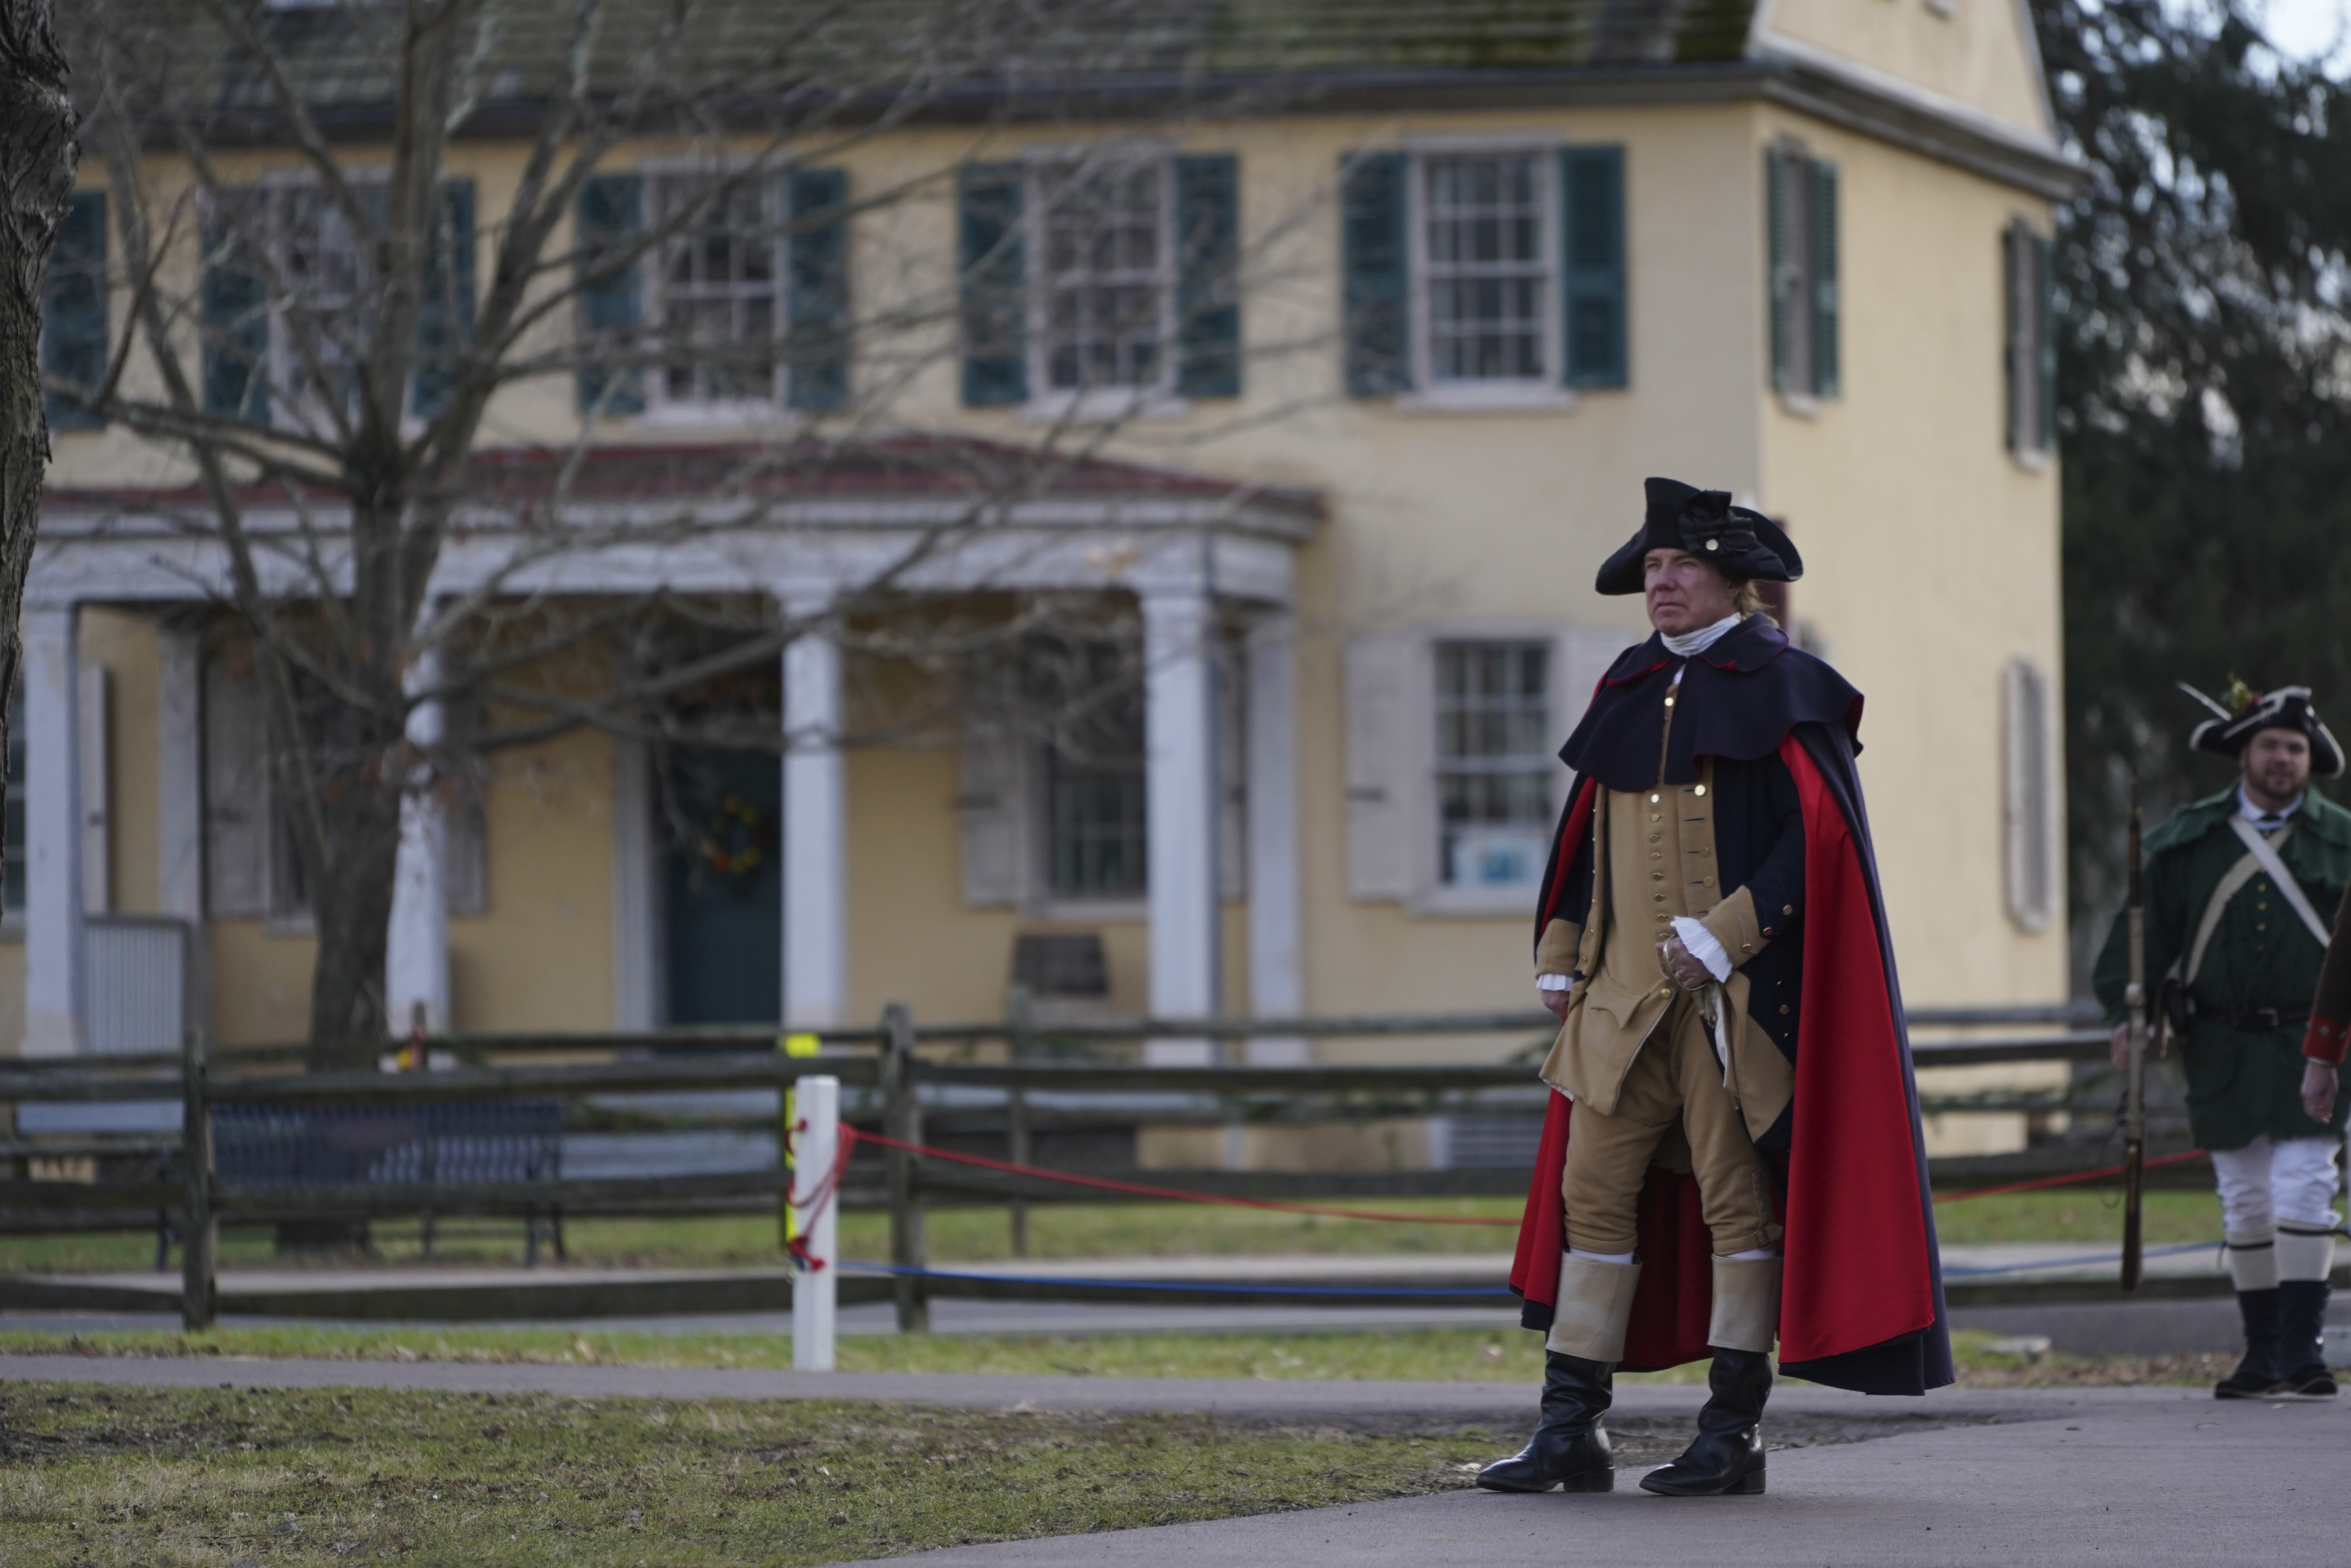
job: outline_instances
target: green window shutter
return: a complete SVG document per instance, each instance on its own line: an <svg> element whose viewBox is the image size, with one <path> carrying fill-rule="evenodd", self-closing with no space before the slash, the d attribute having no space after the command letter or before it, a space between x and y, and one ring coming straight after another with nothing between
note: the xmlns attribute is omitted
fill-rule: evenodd
<svg viewBox="0 0 2351 1568"><path fill-rule="evenodd" d="M1795 391L1794 335L1797 313L1793 285L1799 246L1793 226L1795 201L1792 187L1797 159L1787 152L1774 146L1764 152L1767 214L1767 284L1771 385L1782 392Z"/></svg>
<svg viewBox="0 0 2351 1568"><path fill-rule="evenodd" d="M2023 434L2023 384L2020 376L2025 312L2021 308L2024 291L2026 235L2020 225L2011 225L2002 231L2001 239L2003 328L2000 353L2003 381L2004 444L2011 453L2021 450Z"/></svg>
<svg viewBox="0 0 2351 1568"><path fill-rule="evenodd" d="M203 398L206 413L267 424L271 416L268 363L271 324L266 280L253 269L245 254L245 235L230 214L220 212L206 221L200 299L203 341ZM259 198L234 193L223 199L235 204L239 217L258 218Z"/></svg>
<svg viewBox="0 0 2351 1568"><path fill-rule="evenodd" d="M1372 153L1350 157L1343 162L1342 221L1345 382L1351 396L1377 396L1406 390L1411 386L1406 226L1407 160L1403 153Z"/></svg>
<svg viewBox="0 0 2351 1568"><path fill-rule="evenodd" d="M643 226L643 184L638 175L595 175L583 183L578 202L575 250L579 275L580 324L583 339L581 366L578 377L579 405L583 413L600 408L611 414L642 413L644 401L635 370L615 371L598 361L633 349L634 329L641 319L639 266L633 260L594 277L608 257L618 254Z"/></svg>
<svg viewBox="0 0 2351 1568"><path fill-rule="evenodd" d="M1238 397L1241 392L1240 324L1238 292L1238 159L1230 154L1180 156L1174 161L1177 255L1177 393L1188 397Z"/></svg>
<svg viewBox="0 0 2351 1568"><path fill-rule="evenodd" d="M1841 382L1839 269L1839 226L1836 167L1832 163L1814 160L1809 164L1811 237L1809 257L1813 298L1813 392L1824 398L1839 395Z"/></svg>
<svg viewBox="0 0 2351 1568"><path fill-rule="evenodd" d="M1024 403L1029 398L1026 336L1025 241L1022 225L1023 167L1015 162L966 166L959 180L959 247L963 342L962 396L967 406L986 406Z"/></svg>
<svg viewBox="0 0 2351 1568"><path fill-rule="evenodd" d="M45 377L95 392L104 382L108 361L108 329L106 196L102 192L76 193L57 234L43 295L42 370ZM53 430L101 429L105 419L79 404L51 395L44 398L47 419Z"/></svg>
<svg viewBox="0 0 2351 1568"><path fill-rule="evenodd" d="M475 185L470 178L444 181L440 209L434 214L419 282L420 293L417 325L418 361L412 390L412 409L418 417L431 420L445 407L455 382L459 349L471 341L475 313Z"/></svg>
<svg viewBox="0 0 2351 1568"><path fill-rule="evenodd" d="M2035 317L2034 329L2035 371L2039 382L2036 413L2041 450L2054 453L2057 443L2056 415L2058 386L2057 308L2055 293L2054 241L2049 237L2030 236L2032 268L2032 299Z"/></svg>
<svg viewBox="0 0 2351 1568"><path fill-rule="evenodd" d="M847 172L838 168L794 169L786 181L787 210L792 225L788 245L787 401L792 408L813 413L837 412L847 401L849 369Z"/></svg>
<svg viewBox="0 0 2351 1568"><path fill-rule="evenodd" d="M1567 385L1583 388L1622 388L1628 381L1627 316L1623 151L1619 146L1563 149L1562 152L1564 375Z"/></svg>

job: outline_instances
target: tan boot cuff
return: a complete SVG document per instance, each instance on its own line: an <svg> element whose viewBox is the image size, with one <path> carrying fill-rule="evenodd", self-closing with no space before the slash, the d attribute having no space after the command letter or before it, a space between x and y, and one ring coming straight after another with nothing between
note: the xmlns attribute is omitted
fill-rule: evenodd
<svg viewBox="0 0 2351 1568"><path fill-rule="evenodd" d="M1731 1260L1717 1256L1712 1260L1712 1307L1707 1343L1717 1348L1768 1353L1775 1343L1783 1266L1783 1259Z"/></svg>
<svg viewBox="0 0 2351 1568"><path fill-rule="evenodd" d="M1565 1255L1562 1259L1557 1305L1546 1346L1547 1350L1611 1364L1621 1361L1632 1304L1641 1270L1640 1263L1619 1264Z"/></svg>

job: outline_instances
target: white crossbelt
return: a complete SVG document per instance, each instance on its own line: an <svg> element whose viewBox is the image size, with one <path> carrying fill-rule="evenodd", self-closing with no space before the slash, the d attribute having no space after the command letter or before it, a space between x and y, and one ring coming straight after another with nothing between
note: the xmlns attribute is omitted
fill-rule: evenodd
<svg viewBox="0 0 2351 1568"><path fill-rule="evenodd" d="M2241 816L2231 814L2229 824L2264 872L2277 883L2280 892L2323 948L2329 945L2332 936L2328 927L2316 912L2269 840Z"/></svg>

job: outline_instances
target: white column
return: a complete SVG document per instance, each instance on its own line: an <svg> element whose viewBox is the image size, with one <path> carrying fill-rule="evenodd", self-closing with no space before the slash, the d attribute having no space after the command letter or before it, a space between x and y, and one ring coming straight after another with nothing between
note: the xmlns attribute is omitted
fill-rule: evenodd
<svg viewBox="0 0 2351 1568"><path fill-rule="evenodd" d="M624 737L612 740L612 1028L622 1031L649 1031L657 1024L654 862L649 751L642 741Z"/></svg>
<svg viewBox="0 0 2351 1568"><path fill-rule="evenodd" d="M396 1039L409 1034L415 1008L422 1006L429 1032L446 1033L451 1024L447 915L445 808L433 765L421 761L413 769L401 806L401 834L387 947L385 986L387 1030ZM412 707L405 726L408 740L428 756L444 739L445 718L443 703L429 699ZM406 685L412 694L434 687L440 680L441 664L437 652L426 651L409 668Z"/></svg>
<svg viewBox="0 0 2351 1568"><path fill-rule="evenodd" d="M846 1006L846 815L844 762L838 742L841 718L841 664L839 645L830 637L812 633L796 638L783 652L784 755L782 767L783 825L783 1022L792 1029L815 1030L840 1024Z"/></svg>
<svg viewBox="0 0 2351 1568"><path fill-rule="evenodd" d="M1217 807L1213 742L1213 680L1210 604L1196 591L1144 597L1149 944L1149 1009L1162 1019L1214 1016L1219 1006L1218 856L1216 852ZM1145 1061L1172 1065L1212 1061L1208 1041L1170 1040L1146 1042Z"/></svg>
<svg viewBox="0 0 2351 1568"><path fill-rule="evenodd" d="M26 1030L20 1049L25 1056L67 1056L82 1051L84 928L81 810L75 609L68 606L26 610L23 616L26 752Z"/></svg>
<svg viewBox="0 0 2351 1568"><path fill-rule="evenodd" d="M1248 661L1247 824L1250 1006L1254 1017L1296 1017L1303 1013L1301 879L1299 852L1295 618L1285 612L1266 618L1250 630ZM1260 1038L1249 1041L1246 1061L1254 1065L1301 1065L1311 1058L1305 1040Z"/></svg>

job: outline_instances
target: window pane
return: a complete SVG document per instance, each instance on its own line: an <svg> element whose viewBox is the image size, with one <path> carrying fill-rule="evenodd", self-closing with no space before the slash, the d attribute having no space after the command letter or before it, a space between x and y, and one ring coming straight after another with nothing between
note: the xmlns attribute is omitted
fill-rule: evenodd
<svg viewBox="0 0 2351 1568"><path fill-rule="evenodd" d="M1113 170L1046 170L1039 180L1043 227L1043 357L1048 384L1056 390L1155 385L1162 374L1161 343L1167 270L1162 168L1153 164Z"/></svg>
<svg viewBox="0 0 2351 1568"><path fill-rule="evenodd" d="M776 340L780 320L776 277L778 243L768 182L758 182L712 196L707 177L680 178L653 183L656 216L674 216L685 205L700 206L665 247L660 270L662 336L666 353L659 385L674 402L764 401L776 396Z"/></svg>
<svg viewBox="0 0 2351 1568"><path fill-rule="evenodd" d="M1424 162L1424 210L1429 353L1432 374L1439 381L1539 381L1547 379L1549 360L1544 316L1550 283L1537 154L1526 153L1432 158Z"/></svg>
<svg viewBox="0 0 2351 1568"><path fill-rule="evenodd" d="M1541 643L1439 643L1437 655L1437 764L1440 878L1447 886L1526 887L1539 882L1550 835L1555 760L1552 755L1548 695L1550 649Z"/></svg>
<svg viewBox="0 0 2351 1568"><path fill-rule="evenodd" d="M1049 638L1032 648L1028 684L1029 702L1050 737L1045 747L1046 877L1054 894L1078 897L1129 897L1147 889L1144 700L1134 647L1112 641L1068 642Z"/></svg>

